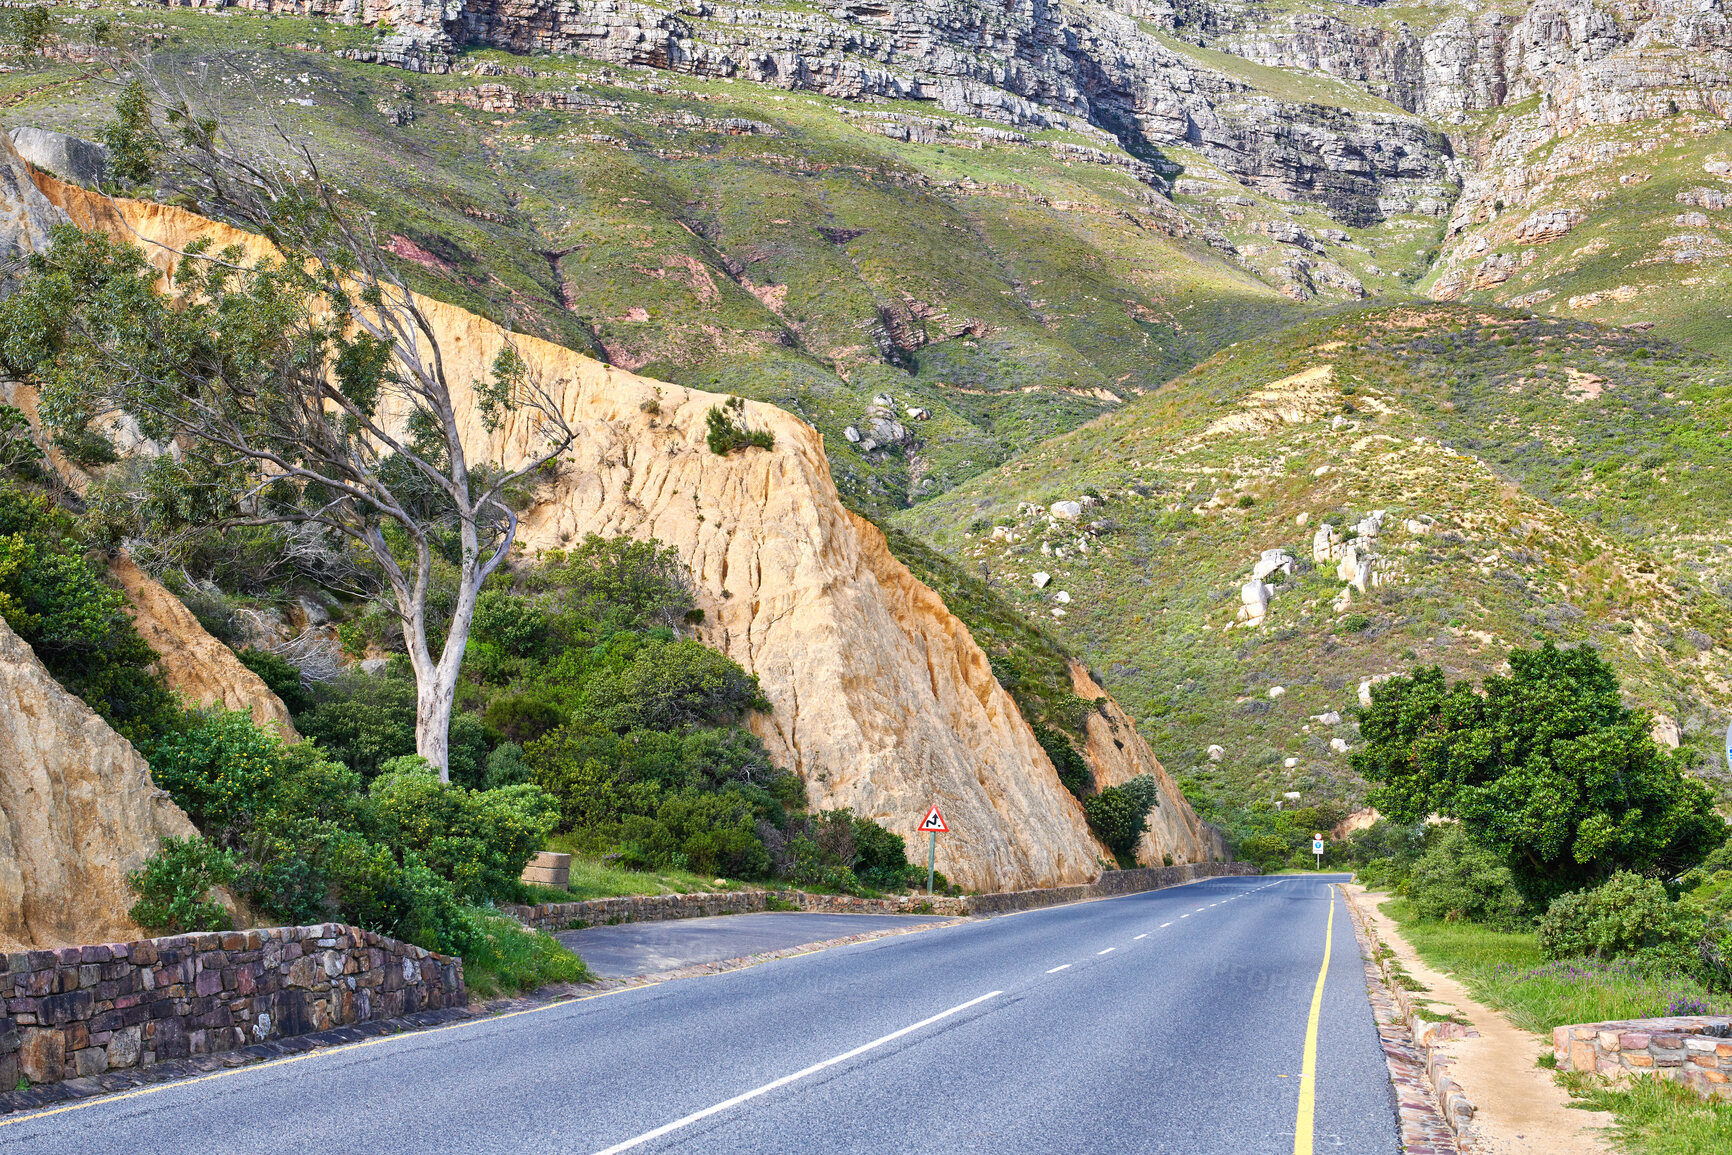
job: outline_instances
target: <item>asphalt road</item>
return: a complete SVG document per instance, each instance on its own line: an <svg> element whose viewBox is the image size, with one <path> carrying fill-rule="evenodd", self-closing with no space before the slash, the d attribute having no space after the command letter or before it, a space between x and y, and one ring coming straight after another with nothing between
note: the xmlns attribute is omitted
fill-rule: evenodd
<svg viewBox="0 0 1732 1155"><path fill-rule="evenodd" d="M1365 995L1362 966L1342 901L1321 879L1224 878L1157 892L937 927L706 977L680 980L216 1074L20 1118L0 1118L0 1149L11 1155L136 1152L227 1155L256 1152L698 1153L1039 1152L1255 1155L1295 1152L1308 1016L1317 997L1314 1096L1315 1150L1396 1155L1394 1100ZM1332 950L1320 998L1316 993L1333 906Z"/></svg>
<svg viewBox="0 0 1732 1155"><path fill-rule="evenodd" d="M770 912L602 926L557 933L558 940L578 955L603 979L651 975L687 966L720 961L864 934L949 921L941 916L830 914L795 912Z"/></svg>

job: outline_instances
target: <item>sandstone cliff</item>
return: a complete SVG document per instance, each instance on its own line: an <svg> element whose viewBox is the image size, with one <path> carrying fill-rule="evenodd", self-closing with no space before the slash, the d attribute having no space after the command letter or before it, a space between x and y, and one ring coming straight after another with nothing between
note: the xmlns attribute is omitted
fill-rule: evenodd
<svg viewBox="0 0 1732 1155"><path fill-rule="evenodd" d="M128 610L140 634L158 655L157 667L172 689L200 707L221 706L230 710L246 710L259 725L275 725L289 742L298 738L286 707L255 673L246 667L225 644L210 635L179 599L137 566L124 551L110 563L110 573L120 584L129 598Z"/></svg>
<svg viewBox="0 0 1732 1155"><path fill-rule="evenodd" d="M79 699L63 690L9 626L0 619L0 951L135 939L143 934L125 915L133 900L124 877L154 851L163 836L193 836L194 827L167 794L154 786L143 758Z"/></svg>
<svg viewBox="0 0 1732 1155"><path fill-rule="evenodd" d="M1095 877L1106 854L964 625L890 554L879 531L845 509L837 496L820 434L780 409L748 401L744 421L775 436L775 448L717 456L705 446L705 415L723 397L637 377L545 342L518 336L518 353L556 396L581 435L521 526L524 549L558 548L590 532L653 537L675 548L690 568L706 639L756 674L774 708L753 723L779 762L802 773L815 806L847 805L909 836L929 803L943 806L955 833L940 841L938 867L965 887L990 890L1069 883ZM260 255L263 243L167 205L104 199L44 177L42 187L78 224L135 238L165 268L188 240L212 230ZM499 327L453 306L423 299L454 382L483 380L507 336ZM1212 850L1174 790L1152 851L1182 862L1206 859ZM1105 781L1161 770L1145 745L1095 738L1090 744ZM463 434L477 448L520 460L538 437L531 417L521 414L494 438L472 414Z"/></svg>
<svg viewBox="0 0 1732 1155"><path fill-rule="evenodd" d="M1219 831L1197 818L1177 785L1152 752L1131 719L1081 665L1073 662L1071 669L1073 689L1078 696L1098 704L1086 721L1087 741L1083 755L1089 761L1099 787L1117 786L1143 773L1154 776L1159 790L1159 804L1148 817L1149 828L1138 849L1138 860L1149 865L1162 865L1168 855L1174 864L1227 858L1227 849Z"/></svg>

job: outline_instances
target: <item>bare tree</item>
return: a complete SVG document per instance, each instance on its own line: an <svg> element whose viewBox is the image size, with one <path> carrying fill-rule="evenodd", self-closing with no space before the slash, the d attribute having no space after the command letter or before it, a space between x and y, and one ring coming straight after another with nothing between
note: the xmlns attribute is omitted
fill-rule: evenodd
<svg viewBox="0 0 1732 1155"><path fill-rule="evenodd" d="M141 255L129 246L63 229L18 294L0 306L9 359L42 385L44 416L60 435L85 436L124 416L167 449L148 468L144 501L162 521L222 526L319 524L364 548L393 594L417 687L417 750L448 779L448 725L477 595L508 554L518 529L513 494L575 438L551 390L508 341L483 379L451 381L437 328L382 251L367 212L333 188L309 147L277 129L274 152L235 145L214 116L159 86L165 171L210 214L270 240L278 255L248 262L241 247L195 242L179 254L171 303ZM470 405L493 434L514 414L531 413L540 438L515 464L473 458L460 433ZM448 605L431 606L440 579L455 583Z"/></svg>

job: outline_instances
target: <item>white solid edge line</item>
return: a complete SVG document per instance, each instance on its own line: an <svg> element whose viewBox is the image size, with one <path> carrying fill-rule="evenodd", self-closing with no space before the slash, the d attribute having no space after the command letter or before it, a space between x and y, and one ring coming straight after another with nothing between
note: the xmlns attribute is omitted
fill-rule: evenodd
<svg viewBox="0 0 1732 1155"><path fill-rule="evenodd" d="M994 990L843 1053L792 1073L619 1143L597 1151L594 1155L614 1155L640 1146L653 1140L858 1056L1002 994L1002 990Z"/></svg>
<svg viewBox="0 0 1732 1155"><path fill-rule="evenodd" d="M1072 964L1067 963L1050 969L1045 972L1047 974L1053 974L1069 968Z"/></svg>
<svg viewBox="0 0 1732 1155"><path fill-rule="evenodd" d="M1103 955L1108 953L1112 953L1117 948L1110 947L1098 952L1097 951L1097 956Z"/></svg>

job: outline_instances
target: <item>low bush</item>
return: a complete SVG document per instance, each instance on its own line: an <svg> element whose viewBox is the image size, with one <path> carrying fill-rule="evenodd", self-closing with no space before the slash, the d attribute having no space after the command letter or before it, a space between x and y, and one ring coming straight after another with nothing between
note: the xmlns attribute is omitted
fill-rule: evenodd
<svg viewBox="0 0 1732 1155"><path fill-rule="evenodd" d="M743 424L743 399L733 396L721 407L712 407L707 414L707 445L716 455L725 455L740 449L754 447L769 449L774 446L774 436L767 431L754 431L746 429Z"/></svg>
<svg viewBox="0 0 1732 1155"><path fill-rule="evenodd" d="M1427 848L1415 864L1404 893L1420 917L1448 921L1463 920L1506 931L1527 930L1532 924L1532 914L1515 885L1511 872L1496 855L1474 841L1460 824L1441 824L1428 838Z"/></svg>
<svg viewBox="0 0 1732 1155"><path fill-rule="evenodd" d="M228 930L232 917L223 905L209 896L214 887L233 883L238 875L234 857L200 837L168 838L141 867L128 873L126 880L137 899L128 912L131 919L153 934L165 935Z"/></svg>
<svg viewBox="0 0 1732 1155"><path fill-rule="evenodd" d="M1630 957L1669 971L1689 973L1699 968L1698 946L1710 931L1705 910L1672 900L1661 881L1621 871L1599 887L1554 899L1538 926L1538 944L1547 959L1595 958L1606 960Z"/></svg>

